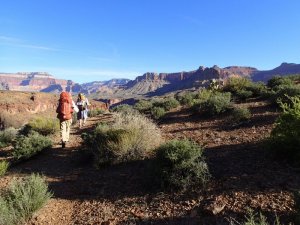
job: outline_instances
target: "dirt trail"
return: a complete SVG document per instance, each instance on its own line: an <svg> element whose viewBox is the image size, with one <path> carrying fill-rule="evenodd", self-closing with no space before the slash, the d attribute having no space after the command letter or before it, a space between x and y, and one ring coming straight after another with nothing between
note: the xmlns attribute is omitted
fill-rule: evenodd
<svg viewBox="0 0 300 225"><path fill-rule="evenodd" d="M86 131L95 126L97 122L106 120L110 118L110 114L105 116L89 118L84 128L80 130L77 125L72 126L70 137L70 141L64 149L62 149L59 143L59 136L54 136L54 144L52 148L25 162L21 163L10 170L7 176L4 177L2 184L5 185L14 177L19 177L33 173L43 174L49 184L50 190L54 193L54 197L49 201L45 207L38 212L30 222L29 224L73 224L72 217L74 202L71 198L75 195L74 190L77 186L82 184L76 182L77 178L81 174L83 169L82 165L84 164L82 154L80 151L81 141L81 133Z"/></svg>

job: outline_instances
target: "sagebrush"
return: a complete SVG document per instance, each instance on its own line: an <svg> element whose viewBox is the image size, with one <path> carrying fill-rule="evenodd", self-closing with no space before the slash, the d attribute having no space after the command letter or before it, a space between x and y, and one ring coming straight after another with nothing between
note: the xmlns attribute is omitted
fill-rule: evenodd
<svg viewBox="0 0 300 225"><path fill-rule="evenodd" d="M11 127L12 128L8 128L2 131L0 131L0 148L5 147L11 144L12 144L15 139L18 132L15 128Z"/></svg>
<svg viewBox="0 0 300 225"><path fill-rule="evenodd" d="M98 125L92 133L84 135L83 136L86 146L90 149L94 156L96 166L100 167L104 165L117 163L127 161L142 159L152 154L152 152L161 142L161 132L153 122L144 116L137 112L124 112L120 113L116 113L114 119L114 123L108 125L102 124Z"/></svg>
<svg viewBox="0 0 300 225"><path fill-rule="evenodd" d="M200 188L204 186L208 181L210 177L208 167L204 159L203 154L203 148L194 142L187 140L173 140L163 144L157 148L154 166L155 176L161 184L163 188L171 189L175 189L186 190L192 188Z"/></svg>
<svg viewBox="0 0 300 225"><path fill-rule="evenodd" d="M15 160L20 160L27 159L35 155L43 150L51 147L52 146L52 142L49 138L39 134L35 132L32 133L28 135L30 136L24 136L22 135L17 138L15 144L14 142L13 156Z"/></svg>
<svg viewBox="0 0 300 225"><path fill-rule="evenodd" d="M44 178L36 174L32 174L32 175L21 180L14 180L10 185L8 189L3 192L0 197L0 224L11 225L24 224L32 217L33 213L40 209L51 197L53 195L48 190L48 186Z"/></svg>

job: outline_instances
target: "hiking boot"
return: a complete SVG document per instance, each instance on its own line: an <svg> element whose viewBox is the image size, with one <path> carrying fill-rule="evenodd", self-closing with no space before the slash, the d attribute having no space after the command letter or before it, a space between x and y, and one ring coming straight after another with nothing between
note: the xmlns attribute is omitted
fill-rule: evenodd
<svg viewBox="0 0 300 225"><path fill-rule="evenodd" d="M65 148L66 144L67 143L63 141L62 144L62 148Z"/></svg>

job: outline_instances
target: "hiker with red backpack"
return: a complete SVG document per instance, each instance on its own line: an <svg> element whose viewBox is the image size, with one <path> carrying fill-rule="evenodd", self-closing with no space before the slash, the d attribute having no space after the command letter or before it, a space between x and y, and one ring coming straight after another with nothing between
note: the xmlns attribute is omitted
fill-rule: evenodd
<svg viewBox="0 0 300 225"><path fill-rule="evenodd" d="M66 144L69 140L70 128L71 128L72 120L72 115L74 106L72 105L75 105L72 99L72 97L70 93L63 91L60 95L58 106L56 110L57 114L57 118L59 118L60 122L60 128L61 140L62 148L65 148Z"/></svg>

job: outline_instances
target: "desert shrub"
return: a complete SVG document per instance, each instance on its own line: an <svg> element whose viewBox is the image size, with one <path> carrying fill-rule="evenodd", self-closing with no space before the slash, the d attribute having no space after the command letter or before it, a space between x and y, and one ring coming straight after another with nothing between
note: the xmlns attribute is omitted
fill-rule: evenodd
<svg viewBox="0 0 300 225"><path fill-rule="evenodd" d="M236 124L239 123L247 121L251 118L251 113L249 109L247 108L243 108L235 107L232 111L231 118L230 116L230 121Z"/></svg>
<svg viewBox="0 0 300 225"><path fill-rule="evenodd" d="M300 96L300 87L299 85L295 85L287 86L289 85L285 85L283 86L278 86L276 92L275 90L274 94L271 99L274 103L278 103L280 100L280 102L291 103L290 101L290 97Z"/></svg>
<svg viewBox="0 0 300 225"><path fill-rule="evenodd" d="M151 115L152 115L154 119L159 119L163 117L166 113L165 109L161 107L153 107L151 110Z"/></svg>
<svg viewBox="0 0 300 225"><path fill-rule="evenodd" d="M195 93L189 92L182 92L184 93L180 93L176 96L177 102L178 100L180 104L184 106L189 106L190 108L193 104L193 100L195 99L196 95Z"/></svg>
<svg viewBox="0 0 300 225"><path fill-rule="evenodd" d="M91 117L95 117L95 116L103 114L105 111L102 109L93 109L88 111L88 116Z"/></svg>
<svg viewBox="0 0 300 225"><path fill-rule="evenodd" d="M270 88L274 90L278 89L278 87L283 86L289 86L293 85L293 82L289 77L275 76L274 77L269 80L268 79L267 86Z"/></svg>
<svg viewBox="0 0 300 225"><path fill-rule="evenodd" d="M214 92L205 102L202 102L198 105L195 106L197 110L197 111L206 113L208 115L215 115L220 114L228 110L228 109L231 105L231 101L230 103L231 98L231 94L228 92L222 93L218 92Z"/></svg>
<svg viewBox="0 0 300 225"><path fill-rule="evenodd" d="M169 98L154 100L153 103L153 107L157 107L164 108L166 112L167 111L168 111L179 106L180 104L176 99L172 97L167 97Z"/></svg>
<svg viewBox="0 0 300 225"><path fill-rule="evenodd" d="M99 167L103 165L135 160L142 159L150 155L155 148L161 143L161 135L160 131L154 123L150 120L137 112L124 113L116 113L114 123L107 125L98 125L93 132L84 136L83 137L86 147L92 152L94 156L96 166Z"/></svg>
<svg viewBox="0 0 300 225"><path fill-rule="evenodd" d="M245 100L253 96L253 92L249 90L248 90L240 89L242 90L238 90L235 95L240 99L243 100Z"/></svg>
<svg viewBox="0 0 300 225"><path fill-rule="evenodd" d="M23 224L25 223L32 217L33 213L40 209L51 197L53 195L48 190L48 186L44 179L40 176L33 173L32 175L22 180L15 180L10 184L9 188L2 193L0 197L0 224L12 225Z"/></svg>
<svg viewBox="0 0 300 225"><path fill-rule="evenodd" d="M276 121L274 129L272 131L267 143L270 150L278 154L279 156L288 158L297 162L300 163L300 97L290 97L291 104L280 102L280 105L283 110L283 112Z"/></svg>
<svg viewBox="0 0 300 225"><path fill-rule="evenodd" d="M268 222L266 217L261 213L253 213L255 212L251 209L248 209L247 214L245 217L246 221L242 223L238 223L236 224L249 225L281 225L281 224L276 214L275 218L275 221L272 223L270 223ZM233 225L234 225L237 223L233 223Z"/></svg>
<svg viewBox="0 0 300 225"><path fill-rule="evenodd" d="M111 109L113 113L114 112L119 112L117 113L124 112L132 112L134 110L133 107L127 104L121 104L119 105L118 105L114 107Z"/></svg>
<svg viewBox="0 0 300 225"><path fill-rule="evenodd" d="M226 82L223 88L224 92L225 91L233 93L236 93L241 90L245 90L248 87L252 85L252 80L251 82L248 78L240 77L230 77Z"/></svg>
<svg viewBox="0 0 300 225"><path fill-rule="evenodd" d="M0 130L6 129L10 127L13 127L17 129L20 128L28 118L21 114L17 116L16 115L12 115L10 112L2 111L0 113Z"/></svg>
<svg viewBox="0 0 300 225"><path fill-rule="evenodd" d="M268 89L266 85L262 82L254 82L252 83L245 89L252 92L254 97L265 97L268 92Z"/></svg>
<svg viewBox="0 0 300 225"><path fill-rule="evenodd" d="M3 176L6 172L9 166L9 163L7 161L3 160L4 161L0 161L0 177Z"/></svg>
<svg viewBox="0 0 300 225"><path fill-rule="evenodd" d="M152 108L153 104L151 101L144 100L140 100L134 105L134 109L138 110L139 112L144 113L148 111Z"/></svg>
<svg viewBox="0 0 300 225"><path fill-rule="evenodd" d="M27 159L47 148L49 148L52 146L52 142L49 138L39 134L35 132L31 132L28 136L21 135L17 138L15 143L14 144L13 155L16 160L25 159Z"/></svg>
<svg viewBox="0 0 300 225"><path fill-rule="evenodd" d="M208 181L210 176L207 165L204 160L203 154L203 150L200 146L195 143L191 141L185 140L173 140L158 147L156 151L155 164L156 177L158 178L163 188L179 189L184 190L193 187L197 187L202 186Z"/></svg>
<svg viewBox="0 0 300 225"><path fill-rule="evenodd" d="M59 121L57 118L52 118L41 117L30 120L21 130L21 134L26 135L27 135L32 131L38 132L40 134L46 136L52 134L54 134L59 131L60 128Z"/></svg>
<svg viewBox="0 0 300 225"><path fill-rule="evenodd" d="M17 133L17 130L15 128L11 127L12 128L8 128L2 131L0 131L0 148L5 147L11 144L12 144L12 143L16 137Z"/></svg>

